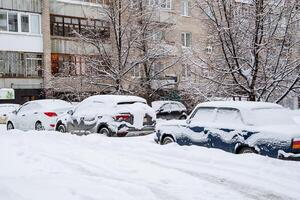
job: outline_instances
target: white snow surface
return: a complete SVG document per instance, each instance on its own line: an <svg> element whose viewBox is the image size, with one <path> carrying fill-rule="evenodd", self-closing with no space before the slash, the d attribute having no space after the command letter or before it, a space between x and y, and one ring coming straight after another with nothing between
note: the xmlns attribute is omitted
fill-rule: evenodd
<svg viewBox="0 0 300 200"><path fill-rule="evenodd" d="M33 131L25 132L16 130L7 132L4 126L0 126L0 199L7 200L100 200L159 200L192 200L239 199L246 200L251 199L260 200L271 199L278 200L282 199L287 200L299 199L300 162L283 161L252 154L236 155L219 150L193 146L180 146L173 144L161 146L153 142L153 135L128 138L110 138L95 134L82 137L52 132L37 132Z"/></svg>

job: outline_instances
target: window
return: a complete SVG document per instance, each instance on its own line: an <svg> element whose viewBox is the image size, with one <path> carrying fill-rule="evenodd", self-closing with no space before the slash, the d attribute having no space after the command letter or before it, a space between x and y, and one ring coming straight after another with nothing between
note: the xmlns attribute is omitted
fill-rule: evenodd
<svg viewBox="0 0 300 200"><path fill-rule="evenodd" d="M243 124L241 116L240 111L236 109L226 108L219 108L217 112L216 118L215 122L217 123L239 124Z"/></svg>
<svg viewBox="0 0 300 200"><path fill-rule="evenodd" d="M73 76L80 75L84 74L86 66L85 63L85 59L81 56L77 55L63 54L57 54L53 53L52 55L51 53L51 70L53 75Z"/></svg>
<svg viewBox="0 0 300 200"><path fill-rule="evenodd" d="M182 33L181 34L181 38L182 46L185 47L191 47L191 40L192 38L191 33L184 32Z"/></svg>
<svg viewBox="0 0 300 200"><path fill-rule="evenodd" d="M133 76L137 78L141 77L141 66L140 65L136 65L133 69Z"/></svg>
<svg viewBox="0 0 300 200"><path fill-rule="evenodd" d="M9 31L12 32L18 32L18 14L16 13L8 13L8 23Z"/></svg>
<svg viewBox="0 0 300 200"><path fill-rule="evenodd" d="M109 38L110 36L110 30L108 22L101 20L88 19L73 17L60 16L56 15L51 15L51 19L50 17L51 23L51 35L55 36L74 37L75 37L74 31L80 34L82 34L88 31L94 31L100 34L99 36L102 38Z"/></svg>
<svg viewBox="0 0 300 200"><path fill-rule="evenodd" d="M17 77L15 78L22 77L20 78L34 77L34 78L43 76L42 75L42 54L33 53L13 52L0 51L0 76L5 77L13 77L11 78Z"/></svg>
<svg viewBox="0 0 300 200"><path fill-rule="evenodd" d="M171 0L161 0L161 8L167 9L171 9Z"/></svg>
<svg viewBox="0 0 300 200"><path fill-rule="evenodd" d="M192 71L191 70L191 66L187 64L183 64L182 67L182 76L185 77L191 77Z"/></svg>
<svg viewBox="0 0 300 200"><path fill-rule="evenodd" d="M31 15L31 22L30 24L31 32L35 34L40 34L40 29L41 25L40 20L40 16L38 15Z"/></svg>
<svg viewBox="0 0 300 200"><path fill-rule="evenodd" d="M148 0L148 5L153 6L157 6L164 9L171 9L172 7L172 0Z"/></svg>
<svg viewBox="0 0 300 200"><path fill-rule="evenodd" d="M15 12L0 10L0 31L6 31L18 33L28 33L39 34L41 33L40 29L41 29L40 15L36 14L31 14Z"/></svg>
<svg viewBox="0 0 300 200"><path fill-rule="evenodd" d="M204 122L212 122L214 120L215 112L215 108L211 108L201 107L199 108L193 113L191 118L193 121Z"/></svg>
<svg viewBox="0 0 300 200"><path fill-rule="evenodd" d="M7 31L7 12L0 11L0 31Z"/></svg>
<svg viewBox="0 0 300 200"><path fill-rule="evenodd" d="M151 74L153 79L157 79L162 78L164 73L163 72L163 67L161 62L156 62L158 63L153 63L151 69Z"/></svg>
<svg viewBox="0 0 300 200"><path fill-rule="evenodd" d="M188 0L181 0L181 15L184 16L190 16L191 2Z"/></svg>
<svg viewBox="0 0 300 200"><path fill-rule="evenodd" d="M21 18L21 31L24 32L29 32L29 16L27 15L23 15L22 13Z"/></svg>
<svg viewBox="0 0 300 200"><path fill-rule="evenodd" d="M161 109L164 113L165 112L170 112L172 109L171 104L169 103L165 104L161 107Z"/></svg>

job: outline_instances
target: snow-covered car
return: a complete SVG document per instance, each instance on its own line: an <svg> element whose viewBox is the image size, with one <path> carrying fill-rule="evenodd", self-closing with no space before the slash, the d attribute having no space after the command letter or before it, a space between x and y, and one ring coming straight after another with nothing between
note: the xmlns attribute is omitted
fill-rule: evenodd
<svg viewBox="0 0 300 200"><path fill-rule="evenodd" d="M256 153L271 157L285 159L300 160L300 126L294 122L290 114L290 110L286 109L279 105L270 103L256 102L225 102L211 102L201 103L195 108L186 121L175 120L164 123L157 127L155 141L160 144L167 144L172 142L176 142L180 145L197 145L212 148L217 148L234 153Z"/></svg>
<svg viewBox="0 0 300 200"><path fill-rule="evenodd" d="M134 96L110 95L95 95L97 96L92 96L84 100L72 109L58 119L56 126L56 130L60 132L69 132L82 135L92 133L99 133L108 136L127 136L144 135L154 133L156 120L155 111L149 106L147 104L146 100L142 98Z"/></svg>
<svg viewBox="0 0 300 200"><path fill-rule="evenodd" d="M156 112L156 114L157 118L170 120L171 119L186 119L187 117L187 110L185 106L180 102L176 101L153 101L151 105L152 107Z"/></svg>
<svg viewBox="0 0 300 200"><path fill-rule="evenodd" d="M27 102L21 106L18 110L13 112L7 119L7 129L9 130L14 129L18 129L26 131L29 130L55 130L55 126L57 117L72 108L72 105L66 101L54 99L46 99L42 100L36 100Z"/></svg>
<svg viewBox="0 0 300 200"><path fill-rule="evenodd" d="M7 119L8 117L12 112L17 110L20 106L19 104L0 104L0 124L6 124Z"/></svg>

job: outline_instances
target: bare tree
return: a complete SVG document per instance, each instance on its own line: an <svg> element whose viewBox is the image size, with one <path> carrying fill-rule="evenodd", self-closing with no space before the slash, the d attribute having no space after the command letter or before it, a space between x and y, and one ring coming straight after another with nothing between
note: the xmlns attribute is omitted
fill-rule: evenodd
<svg viewBox="0 0 300 200"><path fill-rule="evenodd" d="M299 2L296 0L280 0L276 1L268 0L200 0L195 4L206 16L211 33L209 39L213 51L208 59L204 59L198 56L197 51L192 57L189 57L190 62L195 66L203 69L206 73L199 75L204 79L216 88L213 95L209 90L207 96L232 96L244 98L253 101L267 101L280 102L293 92L298 93L300 71L299 46Z"/></svg>
<svg viewBox="0 0 300 200"><path fill-rule="evenodd" d="M86 68L85 73L89 79L84 83L95 85L102 89L100 92L106 92L120 94L139 94L148 98L156 91L151 86L153 80L157 79L163 76L164 72L173 66L178 62L179 58L173 57L175 51L173 45L168 44L165 39L165 35L172 29L172 23L163 21L159 17L159 11L160 5L149 5L149 1L143 0L138 1L130 0L111 0L108 5L104 6L99 12L103 12L104 21L98 21L99 24L104 23L109 24L109 31L100 26L95 29L88 29L80 33L76 33L81 42L96 50L93 56L85 56L85 62ZM159 63L162 67L158 68ZM134 73L136 77L133 78Z"/></svg>

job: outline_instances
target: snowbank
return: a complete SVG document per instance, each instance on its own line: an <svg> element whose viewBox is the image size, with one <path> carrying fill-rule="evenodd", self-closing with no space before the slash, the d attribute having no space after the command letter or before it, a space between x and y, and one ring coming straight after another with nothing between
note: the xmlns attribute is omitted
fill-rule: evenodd
<svg viewBox="0 0 300 200"><path fill-rule="evenodd" d="M154 200L158 199L169 200L183 200L248 199L297 199L298 195L300 175L300 163L277 160L255 155L236 155L213 149L209 149L195 146L179 146L175 144L163 146L158 145L153 142L153 135L143 137L125 138L109 138L96 134L82 137L52 132L23 132L15 130L7 133L2 126L0 130L0 199L7 200L71 200L108 200L112 199L119 200Z"/></svg>

